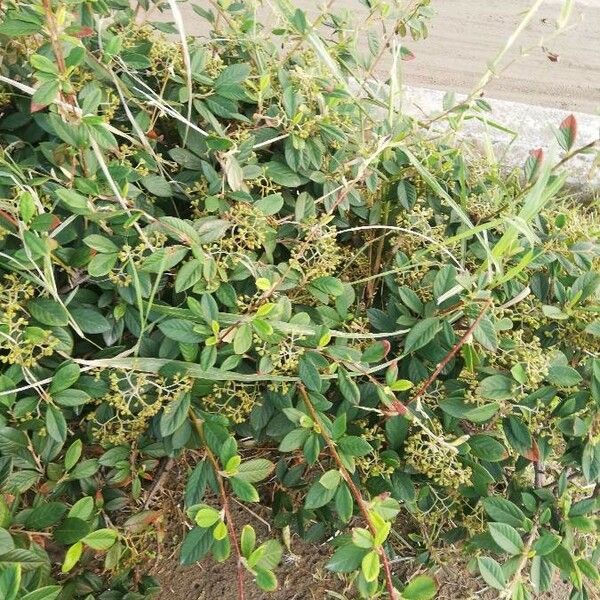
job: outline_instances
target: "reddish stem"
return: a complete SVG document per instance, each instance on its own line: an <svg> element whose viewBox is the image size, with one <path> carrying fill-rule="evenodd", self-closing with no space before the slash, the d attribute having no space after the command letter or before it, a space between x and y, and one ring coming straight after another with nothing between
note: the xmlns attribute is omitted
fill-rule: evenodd
<svg viewBox="0 0 600 600"><path fill-rule="evenodd" d="M329 436L325 428L321 422L304 386L300 383L299 388L304 402L308 409L314 422L320 425L320 433L327 445L337 465L339 470L348 486L365 520L372 535L375 537L378 532L372 522L366 503L362 496L360 491L352 479L344 465L333 441ZM398 597L393 584L390 564L386 553L383 546L378 546L378 552L383 566L387 589L391 600L397 600Z"/></svg>
<svg viewBox="0 0 600 600"><path fill-rule="evenodd" d="M430 376L419 388L412 398L411 403L420 398L435 381L450 361L455 357L458 352L467 341L479 324L492 303L492 299L487 299L482 309L476 318L460 339L450 351L445 356Z"/></svg>
<svg viewBox="0 0 600 600"><path fill-rule="evenodd" d="M238 589L238 600L245 600L244 571L242 557L230 509L229 500L222 476L220 474L220 468L216 458L206 443L203 432L202 423L191 410L190 416L203 443L206 455L209 459L213 467L220 492L227 527L236 558L237 583Z"/></svg>

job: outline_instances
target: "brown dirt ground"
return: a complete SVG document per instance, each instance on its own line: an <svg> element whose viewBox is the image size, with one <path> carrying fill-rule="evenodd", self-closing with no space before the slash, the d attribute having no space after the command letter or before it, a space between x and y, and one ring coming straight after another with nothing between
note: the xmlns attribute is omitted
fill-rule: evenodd
<svg viewBox="0 0 600 600"><path fill-rule="evenodd" d="M277 572L280 589L274 593L263 593L252 583L250 575L246 577L246 588L247 600L352 600L356 598L350 585L324 569L329 552L326 546L322 547L296 543L293 550L300 553L295 557L285 557ZM159 562L153 573L162 584L163 589L159 600L237 600L236 573L231 560L223 564L219 564L209 561L200 565L181 567L175 559ZM436 575L440 585L438 600L495 600L497 594L482 591L474 577L466 572L461 564L440 570ZM557 581L552 592L544 595L542 600L568 600L569 594L567 586Z"/></svg>
<svg viewBox="0 0 600 600"><path fill-rule="evenodd" d="M306 544L301 555L294 557L284 557L283 563L276 571L280 588L276 593L263 593L253 584L250 574L245 578L246 600L322 600L331 598L346 599L355 598L349 592L346 596L344 582L323 569L329 552L325 548L321 549ZM200 565L188 567L180 567L175 559L158 564L154 574L164 587L159 600L238 600L235 568L232 559L220 565L210 560Z"/></svg>
<svg viewBox="0 0 600 600"><path fill-rule="evenodd" d="M207 558L200 564L184 567L179 564L177 548L185 532L183 528L185 517L181 509L185 465L180 464L174 466L152 504L151 508L162 513L165 519L161 553L163 558L157 559L151 568L151 572L161 584L162 590L158 600L238 600L236 571L233 559L219 564ZM286 552L281 564L276 570L280 590L273 593L262 593L253 582L250 573L245 578L246 600L353 600L357 598L350 581L324 569L332 549L326 544L318 545L308 544L296 538L291 543L292 554ZM448 556L443 567L434 572L439 584L438 600L495 600L497 595L481 588L481 581L467 571L465 561L457 555L456 560ZM244 524L249 523L255 528L258 541L264 541L277 533L273 531L270 535L262 518L268 519L267 509L261 509L261 514L256 516L234 503L232 509L236 528L239 532ZM568 587L557 581L551 592L538 600L568 600ZM393 567L403 581L408 568L408 562L400 561Z"/></svg>

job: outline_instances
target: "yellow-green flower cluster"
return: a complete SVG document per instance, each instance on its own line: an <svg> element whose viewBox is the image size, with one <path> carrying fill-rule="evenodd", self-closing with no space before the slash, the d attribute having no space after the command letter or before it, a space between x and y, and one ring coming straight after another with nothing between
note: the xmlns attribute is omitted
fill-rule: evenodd
<svg viewBox="0 0 600 600"><path fill-rule="evenodd" d="M159 376L155 376L145 373L120 370L112 370L107 376L109 387L108 392L98 400L98 404L107 405L112 408L112 416L107 420L100 421L95 413L91 413L89 418L94 421L95 435L102 443L115 445L135 441L147 430L149 422L162 408L167 406L183 394L190 392L193 382L192 378L175 376L171 381ZM103 372L99 371L95 376L100 377Z"/></svg>
<svg viewBox="0 0 600 600"><path fill-rule="evenodd" d="M206 410L220 413L230 419L233 423L238 424L243 423L255 407L261 403L262 392L258 383L254 383L246 384L235 381L228 381L219 385L215 385L211 394L201 399L203 406Z"/></svg>
<svg viewBox="0 0 600 600"><path fill-rule="evenodd" d="M327 217L320 219L313 219L301 225L300 237L292 249L289 264L295 270L302 274L302 283L308 283L320 277L332 275L341 263L343 256L340 248L337 243L335 226L329 225Z"/></svg>
<svg viewBox="0 0 600 600"><path fill-rule="evenodd" d="M462 485L467 485L471 482L472 472L470 467L463 465L458 458L458 454L447 446L439 443L439 439L432 438L427 431L420 429L408 437L405 446L405 455L408 464L440 486L456 489ZM442 432L440 424L432 429Z"/></svg>
<svg viewBox="0 0 600 600"><path fill-rule="evenodd" d="M524 368L527 378L527 383L525 384L528 389L534 390L539 387L548 375L550 363L550 355L548 351L542 348L540 340L537 336L533 335L527 339L524 338L524 332L522 328L511 331L507 339L508 343L505 348L498 353L492 356L492 363L500 366L509 369L518 364Z"/></svg>
<svg viewBox="0 0 600 600"><path fill-rule="evenodd" d="M31 368L37 365L40 359L52 355L58 341L50 332L38 327L30 327L25 305L35 294L35 289L31 284L21 281L15 274L6 274L0 283L0 304L2 308L0 315L0 363Z"/></svg>

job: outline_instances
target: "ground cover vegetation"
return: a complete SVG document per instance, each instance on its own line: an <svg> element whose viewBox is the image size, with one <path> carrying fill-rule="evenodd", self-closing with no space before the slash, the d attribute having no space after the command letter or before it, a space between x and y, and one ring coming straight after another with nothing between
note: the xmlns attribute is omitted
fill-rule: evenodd
<svg viewBox="0 0 600 600"><path fill-rule="evenodd" d="M5 600L150 599L159 591L147 568L168 537L159 507L148 508L174 462L190 465L181 499L186 534L179 549L182 564L192 564L208 556L236 564L235 598L246 597L248 576L264 591L276 590L278 564L297 538L332 545L328 568L353 582L359 597L426 600L437 595L436 565L462 552L472 574L499 597L524 600L548 590L557 577L571 582L573 600L593 598L599 579L600 399L599 228L597 201L572 199L562 189L571 156L579 153L574 117L556 125L557 155L534 151L522 170L509 172L453 135L464 118L487 119L487 104L475 94L433 118L405 116L400 107L399 64L413 57L412 41L427 34L428 3L363 2L364 19L330 7L312 16L283 0L265 8L250 0L207 2L194 8L207 33L186 37L179 8L172 2L173 24L143 19L147 7L118 0L2 0L0 10L0 596ZM257 512L263 506L273 527L270 538L258 539L254 527L232 518L233 502ZM385 87L370 85L384 55L392 60Z"/></svg>

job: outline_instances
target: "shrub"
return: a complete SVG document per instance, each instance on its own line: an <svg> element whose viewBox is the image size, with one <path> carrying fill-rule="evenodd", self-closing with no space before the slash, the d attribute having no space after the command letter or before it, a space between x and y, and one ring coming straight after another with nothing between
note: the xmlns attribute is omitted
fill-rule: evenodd
<svg viewBox="0 0 600 600"><path fill-rule="evenodd" d="M323 13L314 24L290 3L278 2L271 29L251 1L211 3L212 9L194 8L209 23L209 37L177 39L177 25L138 23L128 3L113 0L91 3L11 0L0 5L0 225L1 229L0 402L0 588L3 598L148 598L158 590L144 568L158 512L145 510L162 482L165 468L183 458L192 464L183 494L190 529L181 547L181 562L191 564L209 555L238 565L238 598L244 598L244 570L265 590L274 590L283 548L277 538L258 540L252 525L233 522L231 501L269 504L274 526L312 541L333 538L329 570L351 574L361 597L430 598L436 595L436 579L423 573L456 549L464 549L472 570L503 597L523 600L548 589L557 573L573 585L572 599L587 599L597 584L600 459L599 258L597 205L560 197L566 159L575 154L576 122L568 118L556 132L565 154L556 165L533 152L523 174L504 172L446 134L429 134L429 125L397 111L397 75L374 95L370 78L385 51L409 60L412 56L394 34L426 35L427 2L415 2L408 12L376 3L364 25L354 30L343 13ZM457 122L486 110L485 102L469 99L436 119ZM396 556L408 557L414 576L395 571Z"/></svg>

